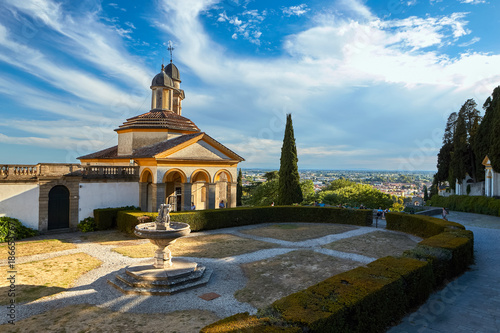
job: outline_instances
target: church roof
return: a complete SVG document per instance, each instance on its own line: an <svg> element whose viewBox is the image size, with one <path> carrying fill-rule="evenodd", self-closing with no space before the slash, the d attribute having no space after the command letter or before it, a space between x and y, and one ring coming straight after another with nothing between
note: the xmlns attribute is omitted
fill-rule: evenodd
<svg viewBox="0 0 500 333"><path fill-rule="evenodd" d="M152 110L152 111L127 119L116 131L127 129L169 129L176 130L200 132L200 129L189 119L181 116L172 111L158 110Z"/></svg>
<svg viewBox="0 0 500 333"><path fill-rule="evenodd" d="M157 155L161 153L182 145L186 143L189 144L189 140L199 140L204 139L219 149L228 153L234 158L243 162L244 159L220 143L203 132L189 134L182 135L169 140L162 141L154 144L136 149L131 155L118 155L118 146L114 146L94 153L79 157L80 160L93 159L117 159L152 158L156 157Z"/></svg>

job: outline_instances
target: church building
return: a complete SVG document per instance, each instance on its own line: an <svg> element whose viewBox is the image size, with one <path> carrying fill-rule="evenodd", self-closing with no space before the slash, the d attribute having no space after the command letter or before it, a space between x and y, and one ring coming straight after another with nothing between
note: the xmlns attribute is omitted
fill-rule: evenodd
<svg viewBox="0 0 500 333"><path fill-rule="evenodd" d="M0 214L20 219L24 224L40 231L69 228L74 229L80 220L93 214L93 209L131 205L140 206L143 211L156 211L161 203L173 204L173 211L208 209L236 206L236 193L237 165L243 158L198 128L194 122L182 115L182 102L185 98L185 93L180 87L181 82L178 68L171 62L166 66L162 65L161 70L153 79L151 85L151 111L128 119L115 130L118 135L118 145L80 157L80 164L0 165ZM26 210L26 203L31 206Z"/></svg>

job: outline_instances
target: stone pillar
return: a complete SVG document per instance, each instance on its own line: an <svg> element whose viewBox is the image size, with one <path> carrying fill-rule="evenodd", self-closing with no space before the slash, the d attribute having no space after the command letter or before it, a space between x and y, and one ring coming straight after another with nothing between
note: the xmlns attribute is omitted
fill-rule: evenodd
<svg viewBox="0 0 500 333"><path fill-rule="evenodd" d="M147 206L147 197L148 195L147 190L148 192L147 185L149 183L141 182L139 184L139 204L142 211L147 211L148 207Z"/></svg>
<svg viewBox="0 0 500 333"><path fill-rule="evenodd" d="M208 186L208 209L214 209L217 207L218 209L218 204L216 201L216 183L209 183Z"/></svg>
<svg viewBox="0 0 500 333"><path fill-rule="evenodd" d="M182 210L184 211L188 211L191 209L192 193L192 184L190 183L183 183L182 186Z"/></svg>
<svg viewBox="0 0 500 333"><path fill-rule="evenodd" d="M165 183L159 183L154 185L156 185L156 203L157 203L155 208L154 211L157 212L160 207L160 205L166 203L166 197L165 192L166 188Z"/></svg>
<svg viewBox="0 0 500 333"><path fill-rule="evenodd" d="M151 183L150 186L151 186L151 190L150 192L151 196L150 201L151 199L151 208L152 212L157 212L159 208L159 204L162 202L158 202L157 191L157 184L155 183Z"/></svg>
<svg viewBox="0 0 500 333"><path fill-rule="evenodd" d="M229 186L229 192L228 196L229 202L227 206L228 208L231 207L236 207L237 205L237 183L230 183Z"/></svg>

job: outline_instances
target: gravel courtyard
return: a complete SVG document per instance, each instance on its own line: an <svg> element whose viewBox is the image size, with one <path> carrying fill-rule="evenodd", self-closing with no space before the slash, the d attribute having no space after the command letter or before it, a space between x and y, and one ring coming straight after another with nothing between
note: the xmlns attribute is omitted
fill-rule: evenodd
<svg viewBox="0 0 500 333"><path fill-rule="evenodd" d="M54 288L51 295L48 285L30 287L49 290L47 295L24 303L16 304L16 325L7 324L0 326L1 331L18 332L39 331L42 326L47 331L105 332L118 329L124 332L151 332L162 326L170 332L198 332L200 328L219 319L240 312L256 313L258 307L265 306L284 296L319 282L330 276L371 262L385 255L396 255L415 246L421 240L416 237L379 228L323 224L295 223L269 223L257 225L193 233L188 237L178 240L171 248L173 256L191 260L211 268L214 272L209 283L205 286L168 296L151 296L123 295L106 282L128 265L148 260L153 254L153 248L147 241L132 238L116 231L108 231L88 233L72 233L38 237L17 243L18 251L15 266L27 269L29 265L42 265L47 260L56 261L60 257L82 253L91 257L102 264L83 273L70 286ZM48 253L31 254L36 250L22 244L37 239L60 240L52 244ZM4 295L8 292L7 281L2 281L0 289ZM0 259L2 270L7 274L7 259ZM210 293L218 297L208 300L199 297ZM2 323L8 322L6 316L2 316ZM59 242L64 249L58 251Z"/></svg>

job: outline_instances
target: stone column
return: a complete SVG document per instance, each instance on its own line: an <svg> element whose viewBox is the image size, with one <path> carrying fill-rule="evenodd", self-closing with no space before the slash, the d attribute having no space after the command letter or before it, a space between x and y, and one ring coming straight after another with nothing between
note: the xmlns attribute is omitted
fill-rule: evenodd
<svg viewBox="0 0 500 333"><path fill-rule="evenodd" d="M156 183L152 183L150 184L151 188L151 199L150 197L151 202L152 212L157 212L159 207L159 205L161 202L160 203L158 202L157 193L157 185Z"/></svg>
<svg viewBox="0 0 500 333"><path fill-rule="evenodd" d="M154 211L157 212L160 207L160 205L166 203L165 200L166 199L165 192L166 188L165 183L159 183L154 185L156 185L156 206L152 206L154 207Z"/></svg>
<svg viewBox="0 0 500 333"><path fill-rule="evenodd" d="M147 184L149 183L141 182L139 184L139 204L142 211L147 211L148 207L147 206Z"/></svg>
<svg viewBox="0 0 500 333"><path fill-rule="evenodd" d="M182 186L182 210L184 211L188 211L191 209L192 193L192 184L190 183L183 183Z"/></svg>
<svg viewBox="0 0 500 333"><path fill-rule="evenodd" d="M208 209L215 209L217 206L218 208L218 203L216 201L216 184L214 183L209 183L207 187L208 187Z"/></svg>
<svg viewBox="0 0 500 333"><path fill-rule="evenodd" d="M228 207L236 207L237 205L237 183L230 183L229 186L229 196L228 194L229 202L227 206Z"/></svg>

